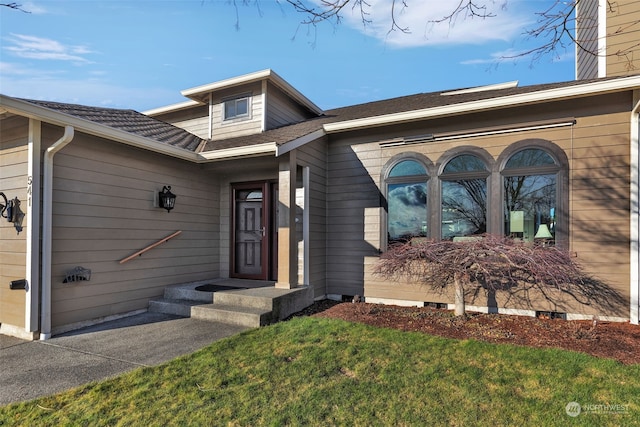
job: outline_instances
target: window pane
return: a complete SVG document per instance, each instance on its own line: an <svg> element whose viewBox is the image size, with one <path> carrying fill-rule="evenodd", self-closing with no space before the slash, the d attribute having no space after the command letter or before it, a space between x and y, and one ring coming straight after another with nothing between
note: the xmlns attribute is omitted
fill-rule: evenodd
<svg viewBox="0 0 640 427"><path fill-rule="evenodd" d="M543 175L515 176L504 178L505 196L505 231L508 236L518 237L526 241L533 241L541 238L547 241L555 239L556 214L556 174Z"/></svg>
<svg viewBox="0 0 640 427"><path fill-rule="evenodd" d="M224 109L225 119L229 119L235 117L236 115L235 101L228 101L224 103Z"/></svg>
<svg viewBox="0 0 640 427"><path fill-rule="evenodd" d="M423 165L416 161L410 160L405 160L395 165L391 170L388 177L408 176L421 175L425 175L427 174L426 170Z"/></svg>
<svg viewBox="0 0 640 427"><path fill-rule="evenodd" d="M448 162L444 169L443 173L447 174L448 173L470 172L477 171L486 171L486 167L483 161L477 157L472 155L461 155L454 158Z"/></svg>
<svg viewBox="0 0 640 427"><path fill-rule="evenodd" d="M486 232L486 207L487 185L485 179L468 179L470 180L442 181L442 239L451 241L454 237L467 236L481 234Z"/></svg>
<svg viewBox="0 0 640 427"><path fill-rule="evenodd" d="M505 167L506 169L553 165L556 164L551 156L543 150L539 149L525 149L513 155L508 161Z"/></svg>
<svg viewBox="0 0 640 427"><path fill-rule="evenodd" d="M240 99L236 100L236 116L243 116L248 114L248 102L247 98L242 98L244 99Z"/></svg>
<svg viewBox="0 0 640 427"><path fill-rule="evenodd" d="M412 237L427 235L427 183L407 183L403 184L388 184L388 232L389 242L408 240Z"/></svg>
<svg viewBox="0 0 640 427"><path fill-rule="evenodd" d="M224 119L227 120L232 119L238 117L249 116L248 110L249 106L249 98L245 97L243 98L233 99L224 102Z"/></svg>

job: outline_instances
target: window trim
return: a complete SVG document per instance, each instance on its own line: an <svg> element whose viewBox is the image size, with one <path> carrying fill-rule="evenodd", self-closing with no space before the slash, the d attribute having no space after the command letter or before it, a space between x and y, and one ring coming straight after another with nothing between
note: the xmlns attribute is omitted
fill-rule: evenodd
<svg viewBox="0 0 640 427"><path fill-rule="evenodd" d="M412 152L404 152L394 156L387 160L381 171L381 190L380 199L381 211L380 218L381 222L380 231L380 251L383 252L388 249L388 185L398 183L407 182L426 183L427 197L427 213L429 214L429 208L433 194L433 186L430 181L433 181L434 164L430 159L420 153ZM407 160L411 160L420 163L425 169L426 175L422 176L418 175L394 177L389 177L389 174L396 165ZM427 236L431 238L431 232L433 225L432 216L427 214Z"/></svg>
<svg viewBox="0 0 640 427"><path fill-rule="evenodd" d="M569 162L565 151L553 142L542 139L531 138L517 141L505 147L495 159L486 149L476 146L458 146L444 152L435 164L426 156L417 152L407 152L399 153L387 160L381 170L380 179L380 252L386 251L388 247L388 202L388 183L409 182L405 177L387 177L392 168L403 160L412 160L420 162L426 168L428 228L428 238L441 239L442 193L442 181L471 178L478 178L479 172L463 172L459 174L443 174L445 165L456 156L470 154L480 158L486 164L487 196L487 233L504 235L504 177L508 176L556 174L556 219L558 226L556 230L556 245L568 249L570 232L569 203ZM505 169L506 163L515 153L526 149L542 149L552 157L557 164L553 166L530 167L514 169ZM415 182L424 182L417 178Z"/></svg>
<svg viewBox="0 0 640 427"><path fill-rule="evenodd" d="M480 147L467 145L455 147L443 153L437 163L438 178L436 188L436 196L434 200L438 207L437 210L430 212L436 223L437 236L431 236L438 239L442 239L442 181L453 181L463 179L474 179L483 178L486 180L487 190L486 223L487 233L494 233L496 229L495 215L492 209L496 192L494 184L495 179L491 179L495 171L495 160L486 150ZM460 155L471 155L477 157L485 164L486 170L445 174L444 169L449 162Z"/></svg>
<svg viewBox="0 0 640 427"><path fill-rule="evenodd" d="M498 203L502 207L498 210L500 215L500 234L505 236L504 222L502 218L504 207L504 178L511 176L544 175L556 174L556 226L555 244L565 249L569 248L570 223L569 214L569 163L565 152L557 145L547 140L541 139L525 139L514 143L505 148L498 158L497 164L499 165L500 179L496 179L500 186ZM529 167L505 169L507 162L512 156L526 149L539 149L545 151L554 161L557 165L551 166Z"/></svg>
<svg viewBox="0 0 640 427"><path fill-rule="evenodd" d="M222 123L229 123L238 121L242 121L251 119L252 115L252 109L251 94L244 94L240 95L222 99ZM247 104L247 113L239 115L237 114L231 117L226 117L226 105L228 102L232 102L236 103L237 108L237 102L242 100L246 100Z"/></svg>

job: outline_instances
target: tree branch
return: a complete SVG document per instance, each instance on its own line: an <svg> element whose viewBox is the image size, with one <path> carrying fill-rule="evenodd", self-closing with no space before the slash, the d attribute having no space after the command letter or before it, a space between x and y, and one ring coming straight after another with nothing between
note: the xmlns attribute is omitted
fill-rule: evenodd
<svg viewBox="0 0 640 427"><path fill-rule="evenodd" d="M32 13L28 11L24 9L23 9L21 4L13 2L9 3L0 3L0 7L8 7L8 8L21 11L25 13Z"/></svg>

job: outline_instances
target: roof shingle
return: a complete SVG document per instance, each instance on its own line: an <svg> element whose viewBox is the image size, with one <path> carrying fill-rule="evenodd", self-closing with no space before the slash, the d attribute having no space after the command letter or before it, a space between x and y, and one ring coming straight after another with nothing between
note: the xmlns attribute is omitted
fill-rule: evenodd
<svg viewBox="0 0 640 427"><path fill-rule="evenodd" d="M23 100L30 103L61 112L70 115L137 135L155 140L160 143L195 151L203 140L183 129L147 116L134 110L106 108L35 100Z"/></svg>
<svg viewBox="0 0 640 427"><path fill-rule="evenodd" d="M209 140L203 150L205 152L270 142L274 142L279 145L302 137L322 128L325 124L412 111L446 106L515 95L584 84L596 81L603 81L617 78L618 77L587 80L580 80L509 88L447 95L442 95L450 91L442 91L427 93L423 93L327 110L323 116L297 123L266 131L262 133L221 140Z"/></svg>

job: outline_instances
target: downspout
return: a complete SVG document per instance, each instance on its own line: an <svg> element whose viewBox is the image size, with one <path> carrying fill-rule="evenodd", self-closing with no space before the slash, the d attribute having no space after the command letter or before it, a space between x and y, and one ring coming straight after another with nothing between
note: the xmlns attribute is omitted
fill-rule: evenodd
<svg viewBox="0 0 640 427"><path fill-rule="evenodd" d="M74 136L74 128L71 126L65 126L64 135L46 150L44 158L43 185L42 257L41 312L40 340L46 340L51 338L51 289L52 287L51 274L52 227L52 206L53 198L52 194L53 168L53 159L55 154L71 142Z"/></svg>
<svg viewBox="0 0 640 427"><path fill-rule="evenodd" d="M634 97L635 105L631 112L630 126L631 166L630 175L631 173L630 181L631 187L630 191L631 201L630 236L631 246L630 250L631 254L630 265L630 323L639 325L640 296L640 170L639 166L640 158L640 91L636 91Z"/></svg>

